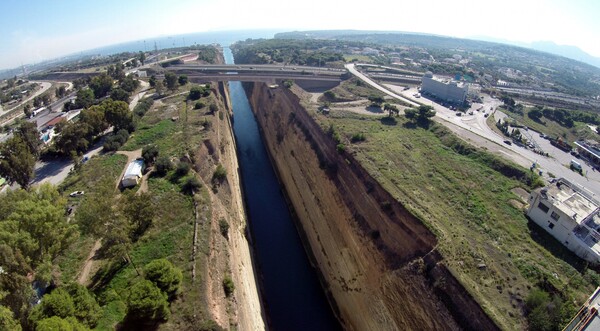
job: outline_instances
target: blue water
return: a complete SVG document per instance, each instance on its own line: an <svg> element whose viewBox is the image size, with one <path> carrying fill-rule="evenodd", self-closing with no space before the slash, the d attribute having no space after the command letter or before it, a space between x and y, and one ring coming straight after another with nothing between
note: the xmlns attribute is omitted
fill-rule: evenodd
<svg viewBox="0 0 600 331"><path fill-rule="evenodd" d="M277 179L260 136L259 130L244 90L240 82L229 82L229 87L234 115L234 132L238 149L239 159L249 216L249 224L252 231L266 309L271 329L291 331L298 330L340 330L339 325L332 312L315 273L310 264L282 193ZM225 62L233 65L234 61L230 48L224 48Z"/></svg>

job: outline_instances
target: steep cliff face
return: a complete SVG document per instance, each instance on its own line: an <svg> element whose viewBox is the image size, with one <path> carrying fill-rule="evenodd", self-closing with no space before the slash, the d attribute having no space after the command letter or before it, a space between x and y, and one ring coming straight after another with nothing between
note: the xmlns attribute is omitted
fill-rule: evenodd
<svg viewBox="0 0 600 331"><path fill-rule="evenodd" d="M320 272L322 282L341 323L348 330L419 330L498 329L440 262L442 258L435 250L436 238L426 227L391 196L349 155L337 152L335 144L300 105L297 97L286 88L270 89L263 84L247 84L248 95L273 163L298 220L298 227L311 258Z"/></svg>

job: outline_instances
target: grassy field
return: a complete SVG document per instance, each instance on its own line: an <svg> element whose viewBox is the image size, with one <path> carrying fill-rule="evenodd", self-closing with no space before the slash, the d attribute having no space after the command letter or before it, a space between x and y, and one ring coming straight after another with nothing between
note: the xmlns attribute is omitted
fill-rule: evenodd
<svg viewBox="0 0 600 331"><path fill-rule="evenodd" d="M439 239L439 248L448 266L502 328L507 330L524 329L526 324L523 314L523 301L534 286L546 286L563 292L568 299L580 305L598 284L600 278L557 242L526 219L523 210L524 202L513 192L514 188L529 190L528 178L510 178L495 170L514 167L526 174L526 170L467 145L443 127L435 123L430 129L416 128L407 124L402 116L393 125L379 118L339 112L330 116L316 115L323 128L333 125L346 147L385 188L431 228ZM358 133L365 134L366 141L352 144L351 137Z"/></svg>

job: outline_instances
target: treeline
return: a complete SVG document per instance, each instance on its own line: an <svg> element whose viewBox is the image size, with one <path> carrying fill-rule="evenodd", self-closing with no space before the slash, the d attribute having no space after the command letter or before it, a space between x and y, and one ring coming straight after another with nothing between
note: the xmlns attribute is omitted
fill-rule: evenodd
<svg viewBox="0 0 600 331"><path fill-rule="evenodd" d="M527 114L531 119L537 122L541 122L542 116L548 119L556 122L565 127L570 128L574 127L574 122L579 122L596 125L600 125L600 118L597 114L574 110L556 109L552 109L539 106L534 106Z"/></svg>
<svg viewBox="0 0 600 331"><path fill-rule="evenodd" d="M260 64L279 63L300 65L323 66L329 63L344 60L343 54L336 49L342 46L339 42L334 41L316 40L297 40L275 39L266 39L254 40L250 39L245 41L236 43L231 46L233 52L237 63Z"/></svg>

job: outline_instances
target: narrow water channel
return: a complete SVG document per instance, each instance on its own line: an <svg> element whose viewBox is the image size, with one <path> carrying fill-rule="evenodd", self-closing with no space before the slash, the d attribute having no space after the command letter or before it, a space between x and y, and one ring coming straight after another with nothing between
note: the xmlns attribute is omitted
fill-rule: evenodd
<svg viewBox="0 0 600 331"><path fill-rule="evenodd" d="M254 239L254 245L265 304L271 330L340 330L339 324L335 318L323 292L315 271L311 266L292 219L275 174L260 136L259 130L241 82L229 82L229 88L234 115L234 132L237 145L242 178L249 215L249 223ZM227 64L233 64L234 60L230 48L224 48L224 56Z"/></svg>

